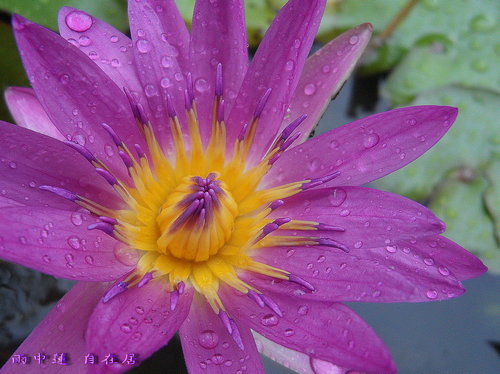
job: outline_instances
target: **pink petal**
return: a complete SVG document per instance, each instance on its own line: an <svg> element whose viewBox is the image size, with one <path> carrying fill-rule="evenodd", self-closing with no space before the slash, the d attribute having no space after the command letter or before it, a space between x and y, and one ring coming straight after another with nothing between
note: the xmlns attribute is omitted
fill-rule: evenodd
<svg viewBox="0 0 500 374"><path fill-rule="evenodd" d="M307 236L323 237L331 238L345 244L355 256L360 250L391 244L399 240L438 234L445 232L445 224L434 215L432 211L420 204L399 195L364 187L346 186L347 187L325 188L306 191L285 200L285 204L272 213L272 218L288 217L299 220L306 220L326 224L344 229L343 232L324 230L316 230L304 232ZM303 231L296 231L294 235L304 235Z"/></svg>
<svg viewBox="0 0 500 374"><path fill-rule="evenodd" d="M382 177L404 166L417 158L428 150L447 132L457 115L457 109L452 107L438 106L418 106L392 110L367 117L327 132L287 151L278 159L265 177L264 184L269 187L326 175L335 171L340 171L341 175L327 184L339 186L364 184ZM297 168L297 164L305 165Z"/></svg>
<svg viewBox="0 0 500 374"><path fill-rule="evenodd" d="M83 52L103 70L116 84L120 88L126 87L132 92L139 93L143 90L137 76L134 65L134 59L132 51L132 42L128 37L110 25L92 16L81 10L69 7L62 7L59 12L58 22L60 35L77 47ZM82 20L89 23L82 22Z"/></svg>
<svg viewBox="0 0 500 374"><path fill-rule="evenodd" d="M244 0L218 0L216 1L197 1L194 11L192 28L191 51L191 69L197 102L197 107L202 128L205 132L204 139L208 138L212 122L212 114L214 102L215 82L217 64L222 63L223 83L223 94L226 113L230 112L248 67L247 40L244 13Z"/></svg>
<svg viewBox="0 0 500 374"><path fill-rule="evenodd" d="M266 307L262 308L249 298L232 290L226 289L223 293L223 302L234 317L258 333L275 342L286 347L309 355L313 357L357 370L363 370L375 372L392 373L396 371L388 350L370 327L350 309L340 303L328 303L309 300L307 303L300 299L277 293L265 293L278 304L283 313L283 317L279 317Z"/></svg>
<svg viewBox="0 0 500 374"><path fill-rule="evenodd" d="M416 239L412 241L404 241L399 244L408 247L409 247L422 258L425 258L428 263L433 262L433 264L438 270L441 275L446 276L450 273L459 280L465 280L477 277L486 272L487 268L481 261L481 260L454 242L442 236L430 236Z"/></svg>
<svg viewBox="0 0 500 374"><path fill-rule="evenodd" d="M252 335L249 328L239 323L238 328L245 350L241 350L226 330L219 318L205 301L198 299L193 306L188 317L181 326L180 333L185 359L190 374L201 373L213 374L235 373L246 368L245 372L254 374L265 373Z"/></svg>
<svg viewBox="0 0 500 374"><path fill-rule="evenodd" d="M184 75L177 59L179 51L168 42L161 18L162 14L156 12L152 7L152 1L139 2L130 0L128 9L132 39L134 46L133 51L140 81L142 85L156 129L159 133L158 137L163 143L167 150L173 149L172 137L170 129L167 102L167 95L171 96L174 108L182 124L186 125L185 104L184 92L186 88L186 83ZM187 133L187 127L183 130Z"/></svg>
<svg viewBox="0 0 500 374"><path fill-rule="evenodd" d="M291 100L289 113L286 118L293 120L306 113L307 117L296 130L301 132L302 136L299 141L300 143L306 141L309 135L319 121L322 114L331 100L338 92L353 70L358 60L364 51L370 39L373 29L372 24L366 23L345 32L324 46L307 60L298 85ZM282 125L282 129L290 122L286 120Z"/></svg>
<svg viewBox="0 0 500 374"><path fill-rule="evenodd" d="M254 333L254 336L259 352L263 354L282 365L300 374L355 374L347 369L337 366L329 362L312 358L306 354L292 350L276 343L258 334ZM358 372L357 372L357 374L363 374Z"/></svg>
<svg viewBox="0 0 500 374"><path fill-rule="evenodd" d="M10 261L59 277L70 279L89 281L111 281L131 271L134 264L120 262L114 252L120 248L120 244L116 240L97 230L88 230L87 226L97 220L86 212L72 212L49 208L37 207L12 207L0 209L0 257L5 260Z"/></svg>
<svg viewBox="0 0 500 374"><path fill-rule="evenodd" d="M89 365L85 365L85 357L88 353L85 345L84 336L88 320L95 306L108 286L104 283L90 282L79 282L64 296L13 354L0 371L1 374L25 373L30 374L49 373L53 374L71 372L75 373L86 372ZM69 353L69 366L52 363L54 353ZM28 365L14 364L11 359L23 354L31 356L32 362ZM35 354L44 353L49 356L42 365L34 359Z"/></svg>
<svg viewBox="0 0 500 374"><path fill-rule="evenodd" d="M59 141L27 129L0 121L0 146L4 150L0 164L0 196L17 202L23 205L45 207L48 203L51 207L74 211L78 206L74 203L66 200L50 192L41 190L38 186L47 185L64 188L112 208L119 207L120 199L114 191L95 171L92 165L74 150Z"/></svg>
<svg viewBox="0 0 500 374"><path fill-rule="evenodd" d="M453 275L443 276L439 271L437 266L428 265L428 260L417 252L408 247L397 244L350 253L338 252L318 248L300 247L267 248L253 255L255 260L286 270L310 283L316 290L308 293L303 286L287 281L277 281L269 277L253 275L243 276L252 279L256 288L263 291L278 292L307 300L378 302L418 302L447 299L461 295L465 291L460 283Z"/></svg>
<svg viewBox="0 0 500 374"><path fill-rule="evenodd" d="M59 140L64 140L64 137L54 125L36 97L33 90L29 88L19 87L9 87L5 92L5 99L13 118L19 126L32 130Z"/></svg>
<svg viewBox="0 0 500 374"><path fill-rule="evenodd" d="M13 25L18 46L28 75L39 100L52 121L64 136L85 146L112 169L118 176L127 180L128 175L117 151L110 157L107 150L112 142L108 133L100 125L106 123L114 128L119 137L128 144L143 142L138 130L125 94L110 78L79 49L56 34L19 16L13 16Z"/></svg>
<svg viewBox="0 0 500 374"><path fill-rule="evenodd" d="M87 351L98 355L102 360L108 353L115 353L123 361L127 354L138 354L138 361L144 360L167 343L188 315L193 295L192 289L187 290L180 298L176 308L172 313L170 309L170 300L167 284L162 278L150 282L140 288L134 287L117 296L106 303L98 302L96 307L89 320L88 327L86 333ZM114 364L110 365L95 365L91 373L120 372L130 369L131 365L123 364Z"/></svg>
<svg viewBox="0 0 500 374"><path fill-rule="evenodd" d="M268 89L273 89L260 119L252 151L252 157L256 159L263 154L275 137L299 80L300 73L303 67L319 25L325 5L325 0L290 0L281 10L268 30L255 55L250 65L228 120L228 135L230 140L236 139L245 123L250 121L258 103Z"/></svg>

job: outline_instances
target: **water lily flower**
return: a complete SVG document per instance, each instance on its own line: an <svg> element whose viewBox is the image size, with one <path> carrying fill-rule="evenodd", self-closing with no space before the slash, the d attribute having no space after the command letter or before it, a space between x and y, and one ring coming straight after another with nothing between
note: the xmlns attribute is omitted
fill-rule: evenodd
<svg viewBox="0 0 500 374"><path fill-rule="evenodd" d="M32 88L9 88L5 97L18 126L1 122L0 203L0 257L55 276L80 281L62 299L16 351L15 355L68 353L72 372L120 372L130 369L129 354L143 360L165 345L178 330L189 373L264 373L258 350L301 373L343 373L354 370L370 373L395 373L395 366L386 347L369 326L342 302L413 302L448 299L464 293L461 282L486 271L480 260L441 235L446 227L430 210L412 200L361 186L404 166L424 153L448 131L457 114L456 108L433 106L408 107L374 115L306 140L333 95L339 90L366 46L373 28L367 23L346 32L308 58L326 0L291 0L280 10L250 64L248 60L243 0L197 0L190 32L186 27L173 0L129 0L130 38L85 12L65 6L59 13L59 35L19 16L12 17L15 36ZM24 373L61 372L65 366L33 363L22 368ZM19 364L10 359L0 373L18 372ZM94 364L83 361L89 353L100 359Z"/></svg>

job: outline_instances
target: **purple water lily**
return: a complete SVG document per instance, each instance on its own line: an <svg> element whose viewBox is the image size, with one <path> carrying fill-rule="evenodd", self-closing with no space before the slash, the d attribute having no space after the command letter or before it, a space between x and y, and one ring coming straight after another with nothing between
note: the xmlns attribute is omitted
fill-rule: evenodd
<svg viewBox="0 0 500 374"><path fill-rule="evenodd" d="M388 351L372 329L341 302L413 302L448 299L465 292L460 281L481 275L486 269L478 259L442 235L445 224L424 206L390 193L359 187L406 165L424 153L448 131L458 112L454 107L422 106L393 110L361 119L307 141L308 135L366 47L373 28L368 23L349 30L307 58L325 6L325 0L290 0L279 12L250 64L248 60L243 0L197 0L190 33L172 0L129 0L129 14L132 39L83 11L64 7L59 14L60 35L15 15L13 22L16 39L33 89L9 88L5 97L18 126L1 122L0 205L0 257L63 278L79 280L17 350L16 354L68 352L72 358L71 372L121 372L131 367L123 356L132 353L145 360L179 331L189 373L264 373L258 350L302 373L344 373L354 370L370 373L394 373L396 369ZM83 357L91 353L101 360L113 353L122 359L115 363L85 364ZM16 372L20 367L11 359L0 373ZM47 364L46 372L62 372L69 367ZM39 373L40 365L24 365L23 372Z"/></svg>

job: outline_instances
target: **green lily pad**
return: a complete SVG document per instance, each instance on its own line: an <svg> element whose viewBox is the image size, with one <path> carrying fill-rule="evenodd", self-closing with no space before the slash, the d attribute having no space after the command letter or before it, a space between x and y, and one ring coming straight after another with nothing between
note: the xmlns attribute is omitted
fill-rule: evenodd
<svg viewBox="0 0 500 374"><path fill-rule="evenodd" d="M429 206L447 225L447 230L444 235L480 257L493 273L500 273L500 247L495 239L493 222L483 203L483 197L489 187L489 183L481 170L470 173L466 170L460 170L453 173L441 183Z"/></svg>
<svg viewBox="0 0 500 374"><path fill-rule="evenodd" d="M500 114L500 109L498 105L500 94L484 90L455 87L445 87L432 91L423 93L410 105L423 105L427 104L455 106L459 108L459 114L455 123L446 135L431 149L417 160L403 168L373 183L378 188L389 190L417 200L427 200L432 191L437 184L450 170L461 167L466 167L474 170L489 161L495 149L499 149L500 139L496 125Z"/></svg>
<svg viewBox="0 0 500 374"><path fill-rule="evenodd" d="M57 15L59 8L66 6L70 6L81 9L111 24L120 30L124 31L128 29L128 21L126 7L126 2L122 0L84 0L86 1L78 0L0 0L0 10L10 13L17 13L33 21L53 29L57 29Z"/></svg>
<svg viewBox="0 0 500 374"><path fill-rule="evenodd" d="M469 60L476 56L481 56L470 69L493 70L494 66L487 66L490 62L480 53L489 48L500 49L498 34L497 17L500 11L500 3L496 0L455 0L451 1L433 0L421 0L414 7L409 14L399 25L394 33L386 41L386 50L380 50L375 58L371 58L368 72L374 72L389 69L395 65L403 55L402 51L407 51L422 42L428 43L432 40L447 40L459 47L459 52L453 52L452 56L461 55L465 50ZM380 33L400 10L407 4L408 0L343 0L332 2L325 14L320 32L323 40L327 40L340 30L344 30L364 22L371 22L374 26L375 34ZM448 65L450 70L454 69L454 65ZM496 39L492 34L496 33Z"/></svg>
<svg viewBox="0 0 500 374"><path fill-rule="evenodd" d="M485 192L485 202L487 210L492 218L494 223L494 227L496 238L497 244L500 243L500 154L497 154L495 160L491 163L486 171L486 177L489 183L489 186Z"/></svg>

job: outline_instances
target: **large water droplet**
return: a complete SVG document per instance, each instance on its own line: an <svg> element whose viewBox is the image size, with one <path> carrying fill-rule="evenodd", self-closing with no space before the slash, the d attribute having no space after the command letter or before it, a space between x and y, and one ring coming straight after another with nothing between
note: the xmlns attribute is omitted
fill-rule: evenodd
<svg viewBox="0 0 500 374"><path fill-rule="evenodd" d="M200 78L196 80L195 84L195 88L198 92L202 93L208 90L208 83L205 79L201 78Z"/></svg>
<svg viewBox="0 0 500 374"><path fill-rule="evenodd" d="M278 323L279 322L278 317L273 314L265 314L261 319L261 321L262 325L267 326L276 326Z"/></svg>
<svg viewBox="0 0 500 374"><path fill-rule="evenodd" d="M83 218L81 213L77 212L73 212L71 215L71 222L76 226L80 226L83 222Z"/></svg>
<svg viewBox="0 0 500 374"><path fill-rule="evenodd" d="M146 53L150 52L152 48L151 44L148 40L144 39L141 39L136 42L136 44L137 50L141 53Z"/></svg>
<svg viewBox="0 0 500 374"><path fill-rule="evenodd" d="M65 18L66 25L72 30L78 32L84 32L91 28L93 22L92 17L83 11L76 10L69 13Z"/></svg>
<svg viewBox="0 0 500 374"><path fill-rule="evenodd" d="M304 94L309 96L313 95L316 91L316 87L315 84L311 83L308 83L304 88Z"/></svg>
<svg viewBox="0 0 500 374"><path fill-rule="evenodd" d="M199 345L206 349L212 349L216 347L218 345L219 339L218 335L213 331L211 330L206 330L202 332L201 332L198 338Z"/></svg>
<svg viewBox="0 0 500 374"><path fill-rule="evenodd" d="M374 147L378 143L380 139L378 135L374 133L366 136L363 140L363 146L367 149Z"/></svg>
<svg viewBox="0 0 500 374"><path fill-rule="evenodd" d="M334 188L328 197L328 199L331 205L336 207L342 205L346 199L347 196L346 191L340 188Z"/></svg>
<svg viewBox="0 0 500 374"><path fill-rule="evenodd" d="M118 242L115 246L114 250L114 254L117 260L123 264L127 266L132 266L136 264L139 258L139 254L138 254L137 250L131 248L124 244L120 242Z"/></svg>
<svg viewBox="0 0 500 374"><path fill-rule="evenodd" d="M70 236L69 238L68 236L67 242L70 247L76 250L80 249L81 247L80 239L78 237L74 236Z"/></svg>
<svg viewBox="0 0 500 374"><path fill-rule="evenodd" d="M394 246L386 246L386 248L387 252L391 253L395 253L397 250L398 249Z"/></svg>
<svg viewBox="0 0 500 374"><path fill-rule="evenodd" d="M436 290L429 290L426 292L426 296L430 299L436 299L438 294Z"/></svg>

